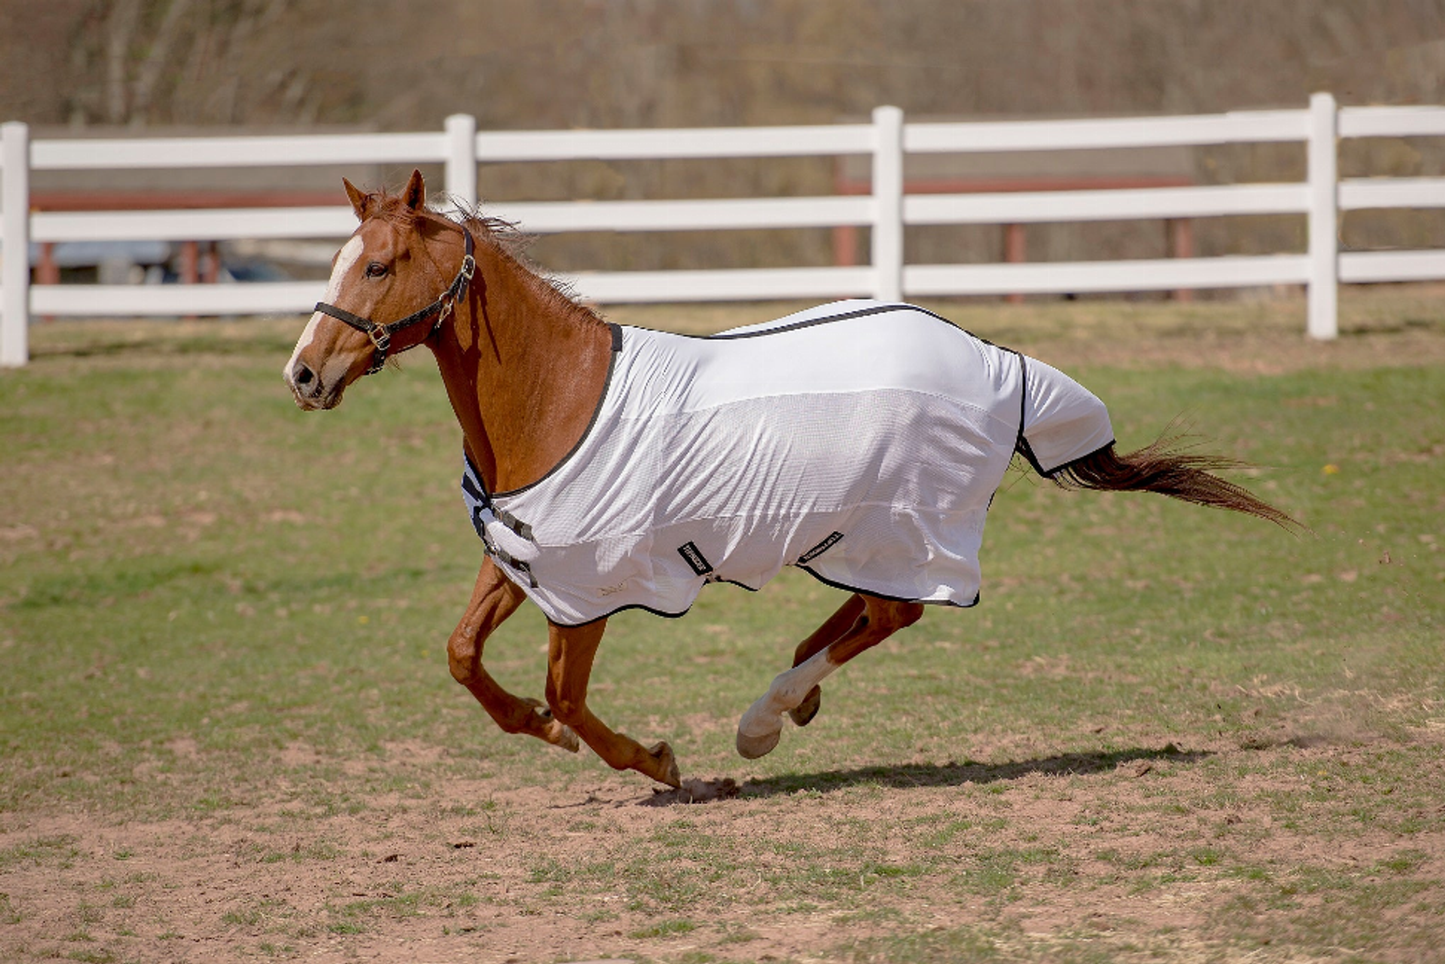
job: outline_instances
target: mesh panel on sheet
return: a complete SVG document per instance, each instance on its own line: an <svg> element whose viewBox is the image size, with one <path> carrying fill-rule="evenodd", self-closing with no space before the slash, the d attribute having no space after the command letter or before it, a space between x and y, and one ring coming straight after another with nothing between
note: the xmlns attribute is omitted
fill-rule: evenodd
<svg viewBox="0 0 1445 964"><path fill-rule="evenodd" d="M1025 408L1035 417L1030 425L1051 455L1077 440L1069 419L1082 416L1086 427L1098 432L1097 399L1051 368L1029 365L1029 399L1026 407L1019 358L918 309L854 302L808 312L805 323L714 341L627 328L596 422L575 453L539 484L497 498L497 504L533 527L532 543L503 528L494 535L499 545L530 566L541 587L528 591L551 619L576 624L633 604L672 614L687 609L706 580L724 579L755 588L837 532L843 534L807 562L808 569L827 581L887 596L970 605L979 591L978 552L988 505L1010 461ZM678 549L689 544L713 569L704 575Z"/></svg>

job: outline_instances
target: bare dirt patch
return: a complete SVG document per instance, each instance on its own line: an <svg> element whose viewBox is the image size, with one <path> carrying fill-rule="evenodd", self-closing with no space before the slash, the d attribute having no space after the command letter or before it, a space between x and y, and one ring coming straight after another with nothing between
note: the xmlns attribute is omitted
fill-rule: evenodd
<svg viewBox="0 0 1445 964"><path fill-rule="evenodd" d="M1069 959L1083 946L1107 950L1111 959L1329 960L1368 950L1370 960L1424 960L1445 928L1431 911L1445 905L1445 815L1440 793L1394 775L1373 789L1368 782L1387 758L1439 750L1442 734L1427 730L1409 742L1288 735L1267 745L1181 748L1141 737L1139 751L874 768L786 780L689 780L682 790L660 792L624 775L527 789L500 780L445 778L423 797L372 801L356 813L317 813L273 803L162 823L110 822L79 814L8 814L0 834L3 892L0 957L204 961L280 956L311 960L546 961L614 958L671 960L960 959L971 941L1005 959ZM1363 933L1341 915L1403 891L1410 899ZM1339 931L1339 947L1318 951L1317 933ZM1287 950L1297 939L1317 946L1302 959Z"/></svg>

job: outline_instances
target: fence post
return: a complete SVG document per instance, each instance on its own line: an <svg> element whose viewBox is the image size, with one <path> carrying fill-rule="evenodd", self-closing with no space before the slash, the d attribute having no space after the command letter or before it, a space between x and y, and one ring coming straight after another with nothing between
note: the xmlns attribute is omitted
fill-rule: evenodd
<svg viewBox="0 0 1445 964"><path fill-rule="evenodd" d="M875 277L875 297L882 301L901 301L904 250L902 201L904 180L903 161L903 110L892 106L880 106L873 111L874 149L872 168L872 184L874 215L871 231L871 259Z"/></svg>
<svg viewBox="0 0 1445 964"><path fill-rule="evenodd" d="M446 192L467 211L476 206L477 200L476 120L474 116L465 114L453 114L446 117L446 130L448 143L445 176Z"/></svg>
<svg viewBox="0 0 1445 964"><path fill-rule="evenodd" d="M0 234L3 238L3 248L0 253L4 265L0 269L0 366L24 366L28 360L29 291L30 272L29 259L29 195L28 180L30 156L27 124L19 122L7 122L0 126L0 213L3 218Z"/></svg>
<svg viewBox="0 0 1445 964"><path fill-rule="evenodd" d="M1310 130L1307 151L1307 174L1310 202L1308 225L1310 277L1308 288L1307 328L1310 336L1317 339L1334 339L1338 333L1337 311L1339 246L1338 241L1337 111L1335 98L1329 93L1320 92L1312 95L1310 102Z"/></svg>

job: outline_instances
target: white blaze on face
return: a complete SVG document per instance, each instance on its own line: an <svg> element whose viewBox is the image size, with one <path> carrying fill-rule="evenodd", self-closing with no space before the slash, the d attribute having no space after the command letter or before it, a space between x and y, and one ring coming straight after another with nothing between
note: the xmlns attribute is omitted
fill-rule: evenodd
<svg viewBox="0 0 1445 964"><path fill-rule="evenodd" d="M364 247L361 237L352 237L338 253L323 301L334 304L338 295L342 281L349 270L361 256ZM323 317L322 312L314 312L296 345L293 354L283 370L288 384L292 384L293 372L300 355L313 341L317 327Z"/></svg>

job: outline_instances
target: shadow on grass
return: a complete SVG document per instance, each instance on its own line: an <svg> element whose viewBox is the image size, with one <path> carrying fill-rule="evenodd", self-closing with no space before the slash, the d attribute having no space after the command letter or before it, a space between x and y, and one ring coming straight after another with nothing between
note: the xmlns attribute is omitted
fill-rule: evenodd
<svg viewBox="0 0 1445 964"><path fill-rule="evenodd" d="M1360 337L1385 334L1399 334L1407 332L1445 330L1445 322L1438 318L1408 316L1383 322L1373 318L1369 323L1341 324L1338 333L1340 337Z"/></svg>
<svg viewBox="0 0 1445 964"><path fill-rule="evenodd" d="M1125 768L1127 777L1143 776L1155 761L1166 760L1177 763L1195 763L1215 755L1210 751L1181 751L1171 743L1160 749L1136 748L1110 752L1071 753L1001 764L987 764L970 761L916 765L876 766L783 775L751 780L739 786L730 779L715 781L687 780L681 790L660 791L639 803L651 806L702 803L734 797L769 797L807 791L828 792L855 786L875 786L898 789L988 784L1019 779L1034 774L1065 775L1092 775Z"/></svg>

